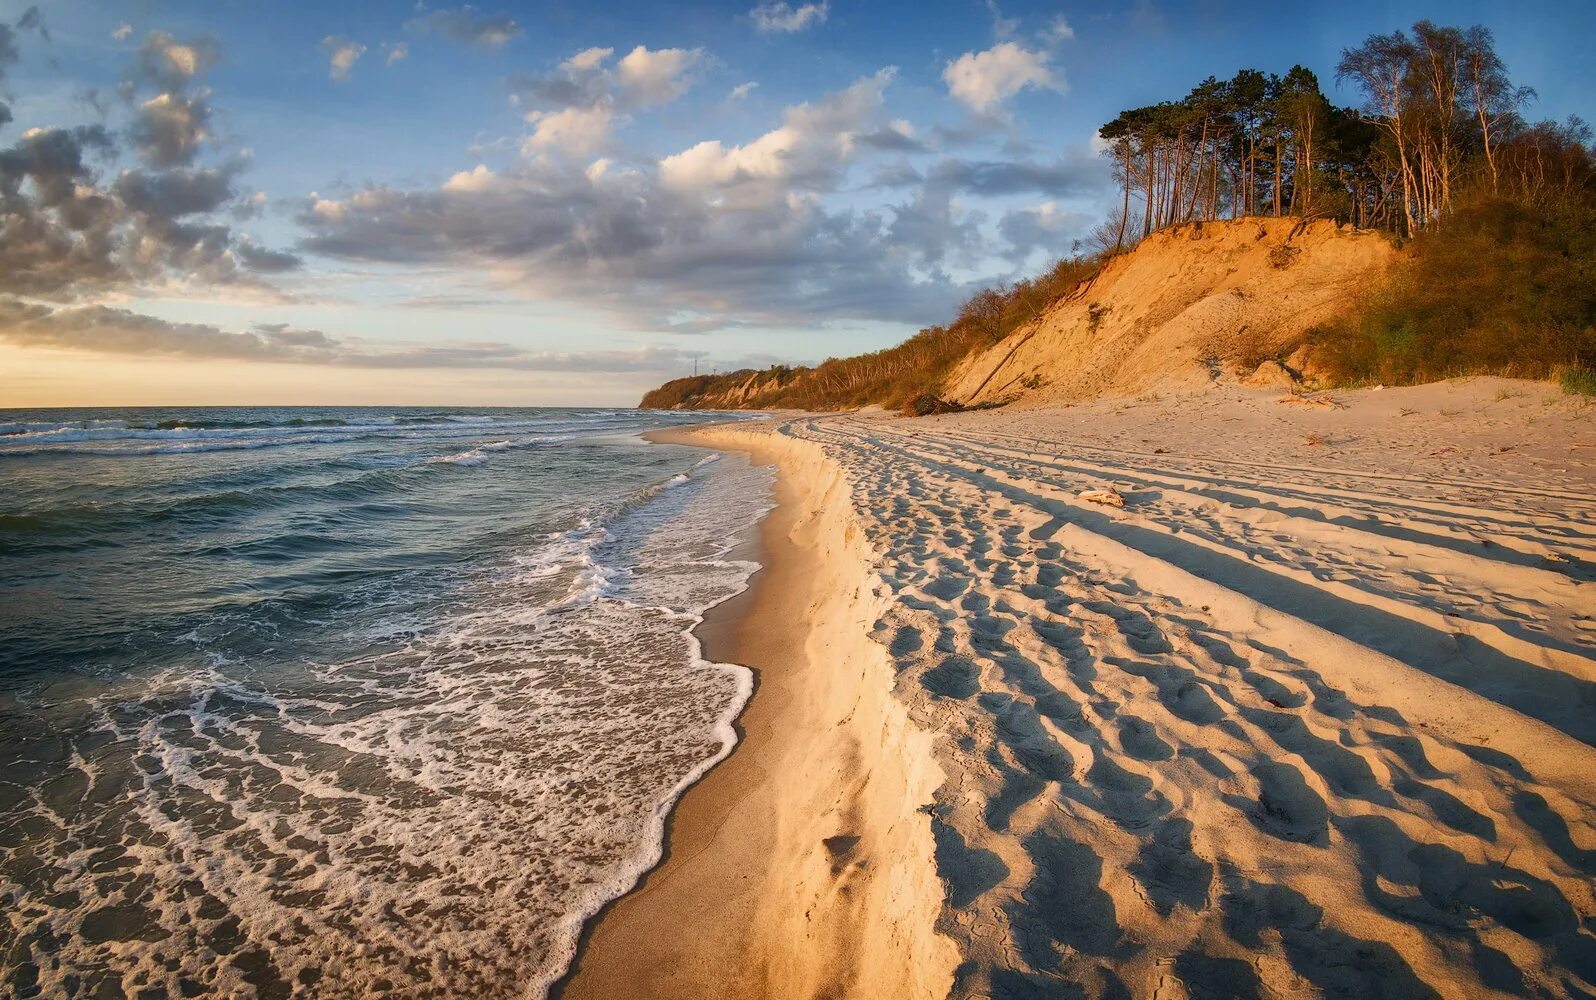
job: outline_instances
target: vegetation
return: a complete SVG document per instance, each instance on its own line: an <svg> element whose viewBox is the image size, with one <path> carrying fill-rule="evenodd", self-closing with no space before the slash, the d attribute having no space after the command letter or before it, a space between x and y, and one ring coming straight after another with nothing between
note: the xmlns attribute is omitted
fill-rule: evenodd
<svg viewBox="0 0 1596 1000"><path fill-rule="evenodd" d="M1412 34L1377 35L1342 56L1340 74L1357 82L1368 97L1369 120L1379 125L1386 200L1401 207L1387 212L1389 229L1412 235L1410 259L1351 316L1314 334L1315 359L1335 380L1348 383L1412 383L1472 373L1538 378L1558 377L1577 387L1596 364L1596 158L1590 130L1582 121L1527 123L1517 113L1533 92L1513 86L1483 27L1460 30L1419 22Z"/></svg>
<svg viewBox="0 0 1596 1000"><path fill-rule="evenodd" d="M1420 234L1412 243L1412 256L1360 310L1313 335L1314 359L1335 381L1351 384L1404 384L1470 374L1491 374L1548 379L1564 369L1589 372L1596 361L1596 199L1589 196L1536 205L1489 195L1466 198L1463 205Z"/></svg>
<svg viewBox="0 0 1596 1000"><path fill-rule="evenodd" d="M1123 191L1113 248L1160 228L1187 221L1256 215L1328 217L1410 238L1458 207L1460 196L1482 188L1493 196L1530 197L1573 190L1586 182L1579 170L1589 159L1590 132L1582 121L1529 123L1519 115L1535 92L1512 84L1487 29L1442 27L1423 20L1406 32L1370 36L1361 46L1343 51L1336 78L1356 85L1367 98L1360 108L1333 107L1312 71L1298 64L1281 76L1245 68L1227 81L1209 77L1180 100L1127 110L1100 129Z"/></svg>
<svg viewBox="0 0 1596 1000"><path fill-rule="evenodd" d="M1558 377L1559 384L1566 393L1588 396L1596 396L1596 369L1586 367L1568 366L1560 371Z"/></svg>

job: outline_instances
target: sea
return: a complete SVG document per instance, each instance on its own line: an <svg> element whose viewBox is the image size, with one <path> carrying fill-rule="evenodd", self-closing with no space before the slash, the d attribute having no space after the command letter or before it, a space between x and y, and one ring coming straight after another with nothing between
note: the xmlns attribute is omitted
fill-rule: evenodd
<svg viewBox="0 0 1596 1000"><path fill-rule="evenodd" d="M758 564L735 556L771 503L772 472L737 455L643 441L640 432L706 420L706 415L621 409L344 407L0 410L0 995L11 997L542 997L570 964L583 923L659 860L669 806L735 743L733 720L752 690L747 669L705 661L691 631L709 608L743 590Z"/></svg>

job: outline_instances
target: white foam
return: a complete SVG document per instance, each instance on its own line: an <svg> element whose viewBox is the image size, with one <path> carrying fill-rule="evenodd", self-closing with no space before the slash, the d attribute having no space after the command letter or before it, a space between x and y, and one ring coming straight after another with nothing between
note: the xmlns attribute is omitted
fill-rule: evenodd
<svg viewBox="0 0 1596 1000"><path fill-rule="evenodd" d="M425 461L431 464L441 464L445 463L466 466L480 465L491 457L491 453L513 447L512 442L505 440L481 445L466 451L450 455L433 457Z"/></svg>

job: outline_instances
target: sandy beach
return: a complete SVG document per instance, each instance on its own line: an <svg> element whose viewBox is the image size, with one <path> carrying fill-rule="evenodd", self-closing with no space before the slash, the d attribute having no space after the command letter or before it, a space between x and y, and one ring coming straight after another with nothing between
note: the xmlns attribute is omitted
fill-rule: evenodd
<svg viewBox="0 0 1596 1000"><path fill-rule="evenodd" d="M593 928L563 996L1580 996L1596 988L1596 811L1596 512L1591 409L1543 384L1477 378L1419 387L1301 396L1234 387L1049 409L988 411L911 421L880 413L786 419L684 433L703 446L743 449L780 468L780 507L765 522L757 583L703 626L708 656L748 663L760 672L737 750L679 803L665 862Z"/></svg>
<svg viewBox="0 0 1596 1000"><path fill-rule="evenodd" d="M942 778L930 761L930 739L910 726L905 707L891 696L890 658L868 636L880 596L863 587L863 559L840 480L816 452L797 452L779 437L665 432L649 439L741 449L778 467L777 508L764 520L754 556L766 564L744 594L711 610L697 633L710 660L742 663L757 671L756 692L738 722L740 742L733 755L685 794L672 814L666 857L635 891L607 909L585 938L575 968L555 997L855 995L920 996L945 994L955 958L950 941L932 934L939 898L928 818L918 810Z"/></svg>

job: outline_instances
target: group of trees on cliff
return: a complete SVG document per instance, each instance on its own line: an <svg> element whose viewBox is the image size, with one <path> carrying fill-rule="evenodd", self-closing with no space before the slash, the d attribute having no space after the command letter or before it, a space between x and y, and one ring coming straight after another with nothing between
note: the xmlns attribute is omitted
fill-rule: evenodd
<svg viewBox="0 0 1596 1000"><path fill-rule="evenodd" d="M1596 170L1590 127L1580 120L1531 122L1523 116L1535 93L1512 82L1488 29L1446 27L1420 20L1411 30L1372 35L1359 46L1344 50L1336 70L1337 81L1354 85L1365 98L1361 107L1337 107L1324 95L1315 72L1297 64L1282 76L1245 68L1226 81L1208 77L1182 99L1126 110L1100 129L1122 190L1121 205L1098 241L1116 250L1157 229L1184 222L1254 215L1329 217L1410 237L1434 224L1466 198L1487 195L1529 202L1587 189Z"/></svg>

